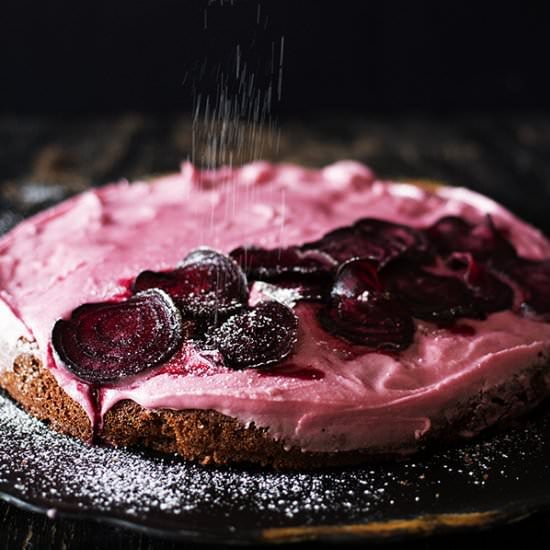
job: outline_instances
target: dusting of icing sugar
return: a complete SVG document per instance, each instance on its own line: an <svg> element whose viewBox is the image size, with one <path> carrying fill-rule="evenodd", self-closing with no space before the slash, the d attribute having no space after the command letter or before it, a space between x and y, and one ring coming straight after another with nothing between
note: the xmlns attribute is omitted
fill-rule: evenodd
<svg viewBox="0 0 550 550"><path fill-rule="evenodd" d="M275 300L285 305L290 308L294 308L297 302L300 300L301 296L299 289L291 288L286 288L278 286L262 281L254 281L249 296L249 306L253 307L261 301L267 299Z"/></svg>
<svg viewBox="0 0 550 550"><path fill-rule="evenodd" d="M549 417L529 421L521 429L413 461L309 473L292 473L205 467L188 463L175 457L86 445L79 441L54 433L40 422L30 417L4 397L0 395L0 491L30 502L38 502L53 517L68 504L73 510L92 511L102 516L116 516L145 525L159 519L171 529L193 528L207 535L214 529L237 532L245 526L257 528L297 524L315 525L339 522L366 522L376 518L401 517L434 509L439 512L456 511L457 501L475 510L482 495L505 494L508 506L533 476L534 464L545 463L545 440L550 429ZM539 469L537 475L545 477L549 473ZM216 526L212 525L212 518L218 518Z"/></svg>

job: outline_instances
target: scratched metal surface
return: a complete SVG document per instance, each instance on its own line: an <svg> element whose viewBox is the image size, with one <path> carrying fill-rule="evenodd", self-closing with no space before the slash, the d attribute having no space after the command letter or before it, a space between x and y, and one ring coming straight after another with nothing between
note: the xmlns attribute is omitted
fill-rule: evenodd
<svg viewBox="0 0 550 550"><path fill-rule="evenodd" d="M280 148L266 148L265 158L320 166L342 158L352 158L368 163L384 178L428 178L471 187L495 198L548 233L550 228L550 116L532 115L486 118L473 116L447 119L395 118L363 118L316 117L309 120L281 122ZM91 185L98 185L122 178L132 179L177 169L179 162L191 155L191 124L186 116L147 117L138 115L64 120L8 116L0 117L0 231L7 230L21 219ZM178 547L178 543L161 540L126 530L77 520L51 520L0 502L0 548L126 548L169 549ZM462 548L467 544L475 547L493 543L523 544L526 536L535 532L541 542L550 534L550 516L541 514L517 524L482 533L432 537L424 541L407 543L410 548Z"/></svg>

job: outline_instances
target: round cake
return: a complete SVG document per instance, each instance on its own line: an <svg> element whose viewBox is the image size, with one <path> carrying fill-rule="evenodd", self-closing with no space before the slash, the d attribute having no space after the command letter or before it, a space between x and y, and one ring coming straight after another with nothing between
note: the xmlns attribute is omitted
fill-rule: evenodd
<svg viewBox="0 0 550 550"><path fill-rule="evenodd" d="M236 168L201 171L186 162L180 173L133 184L124 182L90 190L22 222L0 240L0 386L25 409L59 431L91 442L123 446L140 445L205 463L254 463L277 468L311 468L357 463L380 457L410 454L435 442L471 437L490 426L514 418L538 405L550 392L550 243L544 235L493 201L464 188L425 188L412 184L381 181L364 165L346 160L318 170L259 162Z"/></svg>

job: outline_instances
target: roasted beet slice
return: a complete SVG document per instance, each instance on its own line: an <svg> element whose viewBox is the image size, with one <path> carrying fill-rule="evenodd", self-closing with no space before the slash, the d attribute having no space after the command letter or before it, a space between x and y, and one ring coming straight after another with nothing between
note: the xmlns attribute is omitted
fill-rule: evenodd
<svg viewBox="0 0 550 550"><path fill-rule="evenodd" d="M527 316L543 317L546 320L550 320L550 259L538 261L518 257L500 261L495 261L490 264L492 269L504 278L512 281L521 291L521 310Z"/></svg>
<svg viewBox="0 0 550 550"><path fill-rule="evenodd" d="M305 250L313 249L320 250L333 258L339 263L343 262L354 257L367 256L382 255L377 246L376 248L363 238L358 230L351 226L346 226L334 230L324 235L320 240L306 243L301 247Z"/></svg>
<svg viewBox="0 0 550 550"><path fill-rule="evenodd" d="M478 307L487 314L512 308L514 301L514 293L511 287L499 278L484 265L480 263L469 253L453 253L447 260L446 264L456 275L462 277L471 292L474 296Z"/></svg>
<svg viewBox="0 0 550 550"><path fill-rule="evenodd" d="M394 223L374 218L362 218L353 224L364 235L372 240L377 241L386 251L386 259L392 258L407 252L415 255L423 255L427 252L428 244L423 232L406 225Z"/></svg>
<svg viewBox="0 0 550 550"><path fill-rule="evenodd" d="M187 337L181 315L171 298L163 290L151 289L137 294L127 300L119 302L105 302L86 304L74 310L69 320L58 320L54 326L52 334L52 344L59 357L71 371L84 381L94 384L106 384L137 373L166 361L179 347L183 339Z"/></svg>
<svg viewBox="0 0 550 550"><path fill-rule="evenodd" d="M328 254L340 263L356 257L369 257L382 264L392 258L408 252L425 252L427 248L424 237L421 232L407 226L402 225L371 218L364 218L357 221L354 225L342 227L328 233L319 240L302 245L304 249L316 249Z"/></svg>
<svg viewBox="0 0 550 550"><path fill-rule="evenodd" d="M329 293L337 263L334 259L323 252L312 250L303 251L296 247L278 248L269 250L256 247L241 247L233 250L230 254L246 273L250 280L268 281L283 290L292 290L293 300L322 301Z"/></svg>
<svg viewBox="0 0 550 550"><path fill-rule="evenodd" d="M145 271L139 274L134 282L133 289L135 293L151 288L160 288L169 294L174 300L185 316L201 319L224 318L238 311L246 303L248 294L246 277L236 262L227 256L208 248L199 248L190 253L179 265L175 270L164 272Z"/></svg>
<svg viewBox="0 0 550 550"><path fill-rule="evenodd" d="M250 279L261 280L272 280L280 276L290 274L308 276L323 275L331 273L335 270L337 264L334 259L323 252L316 250L301 250L296 247L265 249L251 246L249 247L240 247L232 251L230 255L241 267Z"/></svg>
<svg viewBox="0 0 550 550"><path fill-rule="evenodd" d="M281 361L290 355L297 340L298 319L290 308L276 301L264 301L247 311L233 316L210 334L207 339L208 345L219 350L223 355L226 366L235 369L268 367Z"/></svg>
<svg viewBox="0 0 550 550"><path fill-rule="evenodd" d="M320 322L326 330L353 343L363 345L378 350L398 351L407 348L412 341L415 329L410 313L405 305L399 302L396 297L384 291L378 276L378 264L375 260L367 258L356 258L343 263L337 272L331 294L330 303L320 311Z"/></svg>
<svg viewBox="0 0 550 550"><path fill-rule="evenodd" d="M388 292L364 292L357 297L345 296L334 297L330 304L321 310L319 317L321 324L326 330L355 344L367 346L375 350L398 351L406 349L413 341L415 329L413 321L405 305Z"/></svg>
<svg viewBox="0 0 550 550"><path fill-rule="evenodd" d="M443 217L426 230L427 237L439 254L446 255L455 252L469 252L478 260L486 260L491 257L512 257L516 254L513 246L495 226L491 216L487 215L483 221L478 224L473 224L460 217L451 216Z"/></svg>
<svg viewBox="0 0 550 550"><path fill-rule="evenodd" d="M378 266L377 262L369 258L356 258L344 262L339 268L336 274L334 284L331 293L332 297L339 296L357 297L362 293L366 291L373 292L382 292L382 286L378 274Z"/></svg>
<svg viewBox="0 0 550 550"><path fill-rule="evenodd" d="M399 259L390 263L381 269L379 275L383 286L400 297L409 307L414 317L444 325L452 322L458 317L484 318L484 312L477 303L475 297L463 280L457 277L436 275L415 262Z"/></svg>

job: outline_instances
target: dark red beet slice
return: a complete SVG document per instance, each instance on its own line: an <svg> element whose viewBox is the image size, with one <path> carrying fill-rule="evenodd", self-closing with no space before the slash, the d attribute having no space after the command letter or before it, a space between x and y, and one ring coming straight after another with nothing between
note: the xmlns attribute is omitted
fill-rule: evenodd
<svg viewBox="0 0 550 550"><path fill-rule="evenodd" d="M249 278L259 280L269 280L285 274L294 274L307 276L331 273L336 269L336 263L333 258L320 251L314 250L301 250L296 247L266 249L250 246L252 247L240 247L232 251L230 255L241 267Z"/></svg>
<svg viewBox="0 0 550 550"><path fill-rule="evenodd" d="M222 353L226 366L235 369L268 367L281 361L290 355L297 340L298 319L291 309L276 301L264 301L247 311L233 316L210 334L207 339L207 345L217 349Z"/></svg>
<svg viewBox="0 0 550 550"><path fill-rule="evenodd" d="M319 318L322 325L326 330L353 343L367 346L375 350L394 351L399 351L407 348L413 341L415 329L413 321L406 307L390 293L364 292L357 297L341 296L334 297L330 305L321 310Z"/></svg>
<svg viewBox="0 0 550 550"><path fill-rule="evenodd" d="M340 228L326 234L320 240L304 244L303 249L316 249L328 254L340 263L356 257L370 257L382 264L392 258L409 251L414 252L425 252L427 248L425 239L422 233L406 226L371 218L363 218L353 225Z"/></svg>
<svg viewBox="0 0 550 550"><path fill-rule="evenodd" d="M416 255L420 254L423 255L427 252L428 244L423 232L406 225L394 223L374 218L362 218L353 225L370 239L377 241L384 246L387 252L386 259L393 258L406 252Z"/></svg>
<svg viewBox="0 0 550 550"><path fill-rule="evenodd" d="M170 297L164 292L157 289L152 289L139 293L124 301L86 304L74 310L69 320L58 320L53 328L52 337L52 344L59 357L71 371L84 381L94 384L103 384L113 382L124 377L136 374L146 369L162 363L169 359L178 348L183 340L186 327L182 321L181 314Z"/></svg>
<svg viewBox="0 0 550 550"><path fill-rule="evenodd" d="M339 263L343 262L351 258L361 256L371 256L378 253L378 248L375 250L373 246L363 239L356 227L346 226L334 230L324 235L320 240L304 244L303 247L305 250L310 249L321 250L333 258Z"/></svg>
<svg viewBox="0 0 550 550"><path fill-rule="evenodd" d="M174 300L185 316L189 316L201 319L219 317L223 318L234 313L243 307L248 298L247 279L237 263L229 257L209 248L199 248L188 255L175 270L164 272L145 271L139 274L134 283L133 287L134 293L151 288L159 288L167 292Z"/></svg>
<svg viewBox="0 0 550 550"><path fill-rule="evenodd" d="M548 259L541 261L530 260L516 256L505 261L496 261L491 263L491 268L504 277L511 280L521 290L522 298L521 310L525 315L542 317L547 320L550 320L550 260Z"/></svg>
<svg viewBox="0 0 550 550"><path fill-rule="evenodd" d="M336 274L334 283L331 294L333 297L340 296L356 297L365 291L376 292L382 292L382 286L378 274L378 265L376 261L369 258L356 258L344 262L339 268Z"/></svg>
<svg viewBox="0 0 550 550"><path fill-rule="evenodd" d="M473 294L462 279L456 277L437 275L426 270L416 263L402 259L398 259L383 267L379 274L383 286L403 299L410 309L413 317L441 324L449 324L459 317L480 318L485 318L483 310L479 307Z"/></svg>
<svg viewBox="0 0 550 550"><path fill-rule="evenodd" d="M461 217L449 216L442 218L426 230L428 238L439 254L446 255L455 252L469 252L477 259L485 260L491 257L510 257L516 254L513 246L494 225L491 215L487 215L483 221L475 226Z"/></svg>
<svg viewBox="0 0 550 550"><path fill-rule="evenodd" d="M249 279L267 281L283 289L293 289L294 300L320 301L325 298L329 291L337 264L335 260L323 252L312 250L303 251L295 247L273 249L269 250L256 247L241 247L233 250L230 254L246 273Z"/></svg>
<svg viewBox="0 0 550 550"><path fill-rule="evenodd" d="M468 253L454 253L447 259L447 265L459 276L461 276L474 296L478 307L487 314L512 308L514 301L514 293L512 288L494 274L482 264L476 261L472 254Z"/></svg>
<svg viewBox="0 0 550 550"><path fill-rule="evenodd" d="M367 346L377 350L396 351L404 349L410 345L414 336L415 327L407 307L388 292L384 292L378 276L378 265L375 260L367 258L356 258L343 263L337 272L332 290L330 303L320 311L319 318L321 323L326 330L353 343Z"/></svg>

